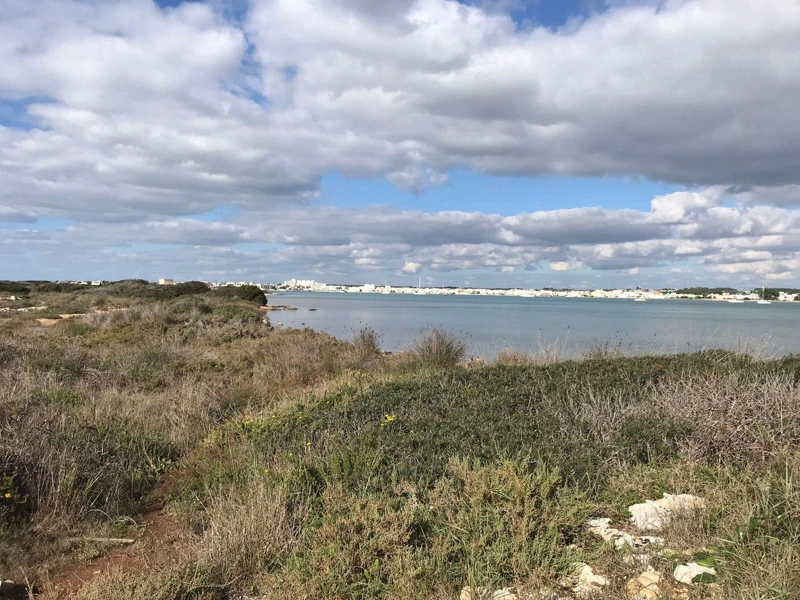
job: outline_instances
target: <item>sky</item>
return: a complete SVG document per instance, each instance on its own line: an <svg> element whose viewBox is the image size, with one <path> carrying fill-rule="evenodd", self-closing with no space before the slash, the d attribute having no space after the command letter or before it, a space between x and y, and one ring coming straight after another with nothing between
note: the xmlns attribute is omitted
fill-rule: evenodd
<svg viewBox="0 0 800 600"><path fill-rule="evenodd" d="M293 277L335 283L370 283L571 288L725 286L749 289L763 285L800 288L800 2L792 0L281 0L0 0L0 279L156 279L279 282Z"/></svg>

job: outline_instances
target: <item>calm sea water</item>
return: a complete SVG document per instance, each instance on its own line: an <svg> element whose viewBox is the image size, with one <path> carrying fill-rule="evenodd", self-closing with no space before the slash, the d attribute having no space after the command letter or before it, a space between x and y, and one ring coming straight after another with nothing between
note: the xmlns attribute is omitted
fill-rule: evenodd
<svg viewBox="0 0 800 600"><path fill-rule="evenodd" d="M298 328L307 327L326 332L340 338L349 338L360 328L370 326L380 334L382 348L392 351L410 347L412 339L426 328L443 328L459 335L468 342L471 355L490 358L505 347L536 353L557 351L563 356L575 356L594 348L608 345L630 354L653 353L673 353L713 348L722 348L776 356L800 352L800 303L775 303L768 305L683 300L635 302L631 300L544 298L313 293L282 293L269 296L270 304L298 307L298 311L270 312L271 323Z"/></svg>

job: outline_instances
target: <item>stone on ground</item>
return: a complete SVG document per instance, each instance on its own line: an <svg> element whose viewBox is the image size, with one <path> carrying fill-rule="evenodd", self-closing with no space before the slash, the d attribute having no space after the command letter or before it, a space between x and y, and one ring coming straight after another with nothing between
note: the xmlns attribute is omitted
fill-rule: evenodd
<svg viewBox="0 0 800 600"><path fill-rule="evenodd" d="M597 518L587 522L588 531L600 537L607 542L612 542L616 548L629 547L635 550L642 550L647 547L660 546L664 543L662 539L654 536L636 536L609 526L612 519L606 518Z"/></svg>
<svg viewBox="0 0 800 600"><path fill-rule="evenodd" d="M630 506L628 510L632 516L631 520L636 527L644 531L661 531L676 514L693 510L705 508L706 504L704 500L698 497L687 494L665 494L661 500L648 500L643 503Z"/></svg>
<svg viewBox="0 0 800 600"><path fill-rule="evenodd" d="M717 574L714 568L702 566L695 562L686 564L678 565L673 574L674 578L679 582L689 585L692 585L694 578L699 575L707 575L715 577Z"/></svg>
<svg viewBox="0 0 800 600"><path fill-rule="evenodd" d="M460 596L460 600L518 600L518 596L513 588L506 588L495 590L491 590L484 588L479 588L475 590L469 586L465 586L461 591Z"/></svg>
<svg viewBox="0 0 800 600"><path fill-rule="evenodd" d="M627 597L631 600L656 600L661 598L662 591L659 586L662 574L650 568L639 576L637 578L631 579L627 582L626 589Z"/></svg>
<svg viewBox="0 0 800 600"><path fill-rule="evenodd" d="M574 568L575 576L577 580L571 588L576 597L580 599L588 599L600 594L609 583L607 579L601 575L595 574L591 566L585 563L575 563Z"/></svg>

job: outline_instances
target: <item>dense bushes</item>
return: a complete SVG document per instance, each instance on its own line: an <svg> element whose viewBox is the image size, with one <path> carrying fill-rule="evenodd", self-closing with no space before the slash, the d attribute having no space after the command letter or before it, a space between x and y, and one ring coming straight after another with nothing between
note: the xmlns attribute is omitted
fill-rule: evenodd
<svg viewBox="0 0 800 600"><path fill-rule="evenodd" d="M239 299L255 303L262 306L267 304L266 296L260 288L250 285L243 286L225 286L215 289L213 293L214 295L222 297Z"/></svg>
<svg viewBox="0 0 800 600"><path fill-rule="evenodd" d="M35 291L38 293L68 293L82 290L90 287L82 284L76 284L64 282L40 282L35 285Z"/></svg>
<svg viewBox="0 0 800 600"><path fill-rule="evenodd" d="M12 294L26 294L30 292L30 287L19 282L0 280L0 292L6 292Z"/></svg>
<svg viewBox="0 0 800 600"><path fill-rule="evenodd" d="M184 296L208 293L210 289L208 285L199 281L192 281L170 285L163 285L155 284L139 279L132 279L113 282L103 286L102 290L111 295L129 298L136 298L154 300L168 300Z"/></svg>

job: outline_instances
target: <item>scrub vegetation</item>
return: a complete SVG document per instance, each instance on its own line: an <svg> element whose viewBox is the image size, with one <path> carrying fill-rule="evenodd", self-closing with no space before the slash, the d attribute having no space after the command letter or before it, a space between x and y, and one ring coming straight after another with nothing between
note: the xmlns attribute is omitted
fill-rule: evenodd
<svg viewBox="0 0 800 600"><path fill-rule="evenodd" d="M642 572L585 529L587 519L601 515L625 523L628 505L669 492L693 494L706 500L707 508L675 520L664 534L667 546L689 554L660 556L654 566L666 574L687 557L715 564L715 580L690 586L662 586L663 598L787 599L800 597L800 356L767 361L723 351L633 358L602 350L568 362L505 351L494 364L466 362L466 347L456 336L440 331L423 332L406 353L384 354L375 331L363 330L344 342L313 331L272 329L258 309L261 299L196 290L172 297L145 282L124 282L59 292L47 284L26 283L25 297L4 304L48 307L40 311L0 313L0 578L29 583L50 597L146 599L332 599L457 598L465 585L475 590L514 587L519 598L541 598L542 589L570 599L573 592L558 586L579 561L593 565L609 582L598 598L626 598L626 581ZM125 537L137 540L111 568L102 559L120 551L90 540ZM55 315L86 313L41 327L42 311ZM147 536L151 521L168 517L170 529ZM89 566L78 585L70 575Z"/></svg>

